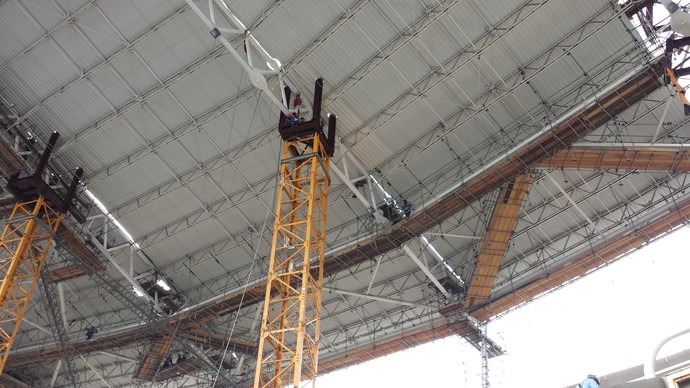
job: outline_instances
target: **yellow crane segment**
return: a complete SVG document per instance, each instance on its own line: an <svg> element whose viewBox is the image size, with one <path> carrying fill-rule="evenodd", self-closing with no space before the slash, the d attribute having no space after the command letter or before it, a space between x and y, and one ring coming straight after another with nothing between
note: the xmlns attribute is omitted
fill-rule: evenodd
<svg viewBox="0 0 690 388"><path fill-rule="evenodd" d="M46 257L61 219L61 214L46 203L42 195L36 200L16 203L4 228L0 241L0 274L2 281L0 288L0 373L3 369L34 288L37 282Z"/></svg>
<svg viewBox="0 0 690 388"><path fill-rule="evenodd" d="M8 179L7 188L18 200L5 224L0 240L0 274L2 281L0 288L0 374L3 370L13 342L17 334L23 317L26 311L33 291L37 283L46 258L62 218L62 214L69 209L83 170L78 168L70 186L64 193L48 184L43 176L51 152L59 135L54 132L33 174L22 176L18 172Z"/></svg>
<svg viewBox="0 0 690 388"><path fill-rule="evenodd" d="M328 137L324 134L320 115L323 80L318 78L315 88L312 120L300 121L298 112L289 117L281 113L279 128L283 141L273 238L268 273L254 387L283 388L290 384L299 388L303 379L314 383L317 373L322 284L323 280L327 206L330 158L333 154L335 134L336 115L330 115L328 122ZM290 90L286 87L286 100L290 102ZM296 95L295 105L300 105L301 99Z"/></svg>

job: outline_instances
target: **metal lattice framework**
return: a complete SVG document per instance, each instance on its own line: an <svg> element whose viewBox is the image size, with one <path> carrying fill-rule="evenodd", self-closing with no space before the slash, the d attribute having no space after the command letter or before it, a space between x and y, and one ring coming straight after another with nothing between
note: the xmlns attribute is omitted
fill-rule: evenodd
<svg viewBox="0 0 690 388"><path fill-rule="evenodd" d="M329 158L321 142L320 137L318 133L306 138L284 141L276 209L276 217L269 268L255 380L255 387L282 387L289 383L300 387L302 378L312 379L316 376L319 339L319 321L320 317L327 207Z"/></svg>
<svg viewBox="0 0 690 388"><path fill-rule="evenodd" d="M109 2L0 2L0 135L14 151L0 150L0 170L5 179L29 165L53 127L67 135L55 149L54 174L75 163L89 168L88 188L109 210L90 207L87 222L65 217L58 228L56 255L46 259L46 297L31 300L5 370L30 385L138 385L144 381L172 385L251 384L255 365L268 267L280 146L272 116L278 112L279 79L304 92L313 77L325 76L331 83L323 95L324 109L343 118L337 156L330 161L329 212L323 259L324 281L319 330L319 375L452 334L471 340L470 328L462 319L486 321L611 261L687 222L689 205L688 131L675 87L664 86L663 71L649 67L656 28L638 31L630 16L652 2L509 0L489 5L475 0L448 0L256 2L195 0L180 3L152 0L137 7L117 7ZM299 356L297 335L275 334L264 346L266 377L281 375L280 385L313 377L313 366L293 367ZM276 273L284 295L269 310L278 330L294 329L284 308L301 310L288 293L298 291L302 266ZM145 293L144 281L169 280L180 310L161 310L157 296ZM377 213L387 200L414 203L412 214L396 222ZM294 262L317 257L296 251L277 258ZM189 353L186 362L170 368L167 358L181 352ZM527 174L533 177L519 191L507 188ZM540 148L525 154L519 146L538 139ZM23 145L29 131L38 141L36 148ZM272 347L280 348L286 363L276 363ZM86 328L99 327L95 338L84 340ZM306 337L313 340L314 324L307 317ZM634 77L645 81L629 88L623 84ZM302 362L316 364L314 355L305 353ZM554 25L554 14L570 16ZM64 292L58 303L51 288ZM0 209L7 216L13 200ZM286 233L275 242L282 250Z"/></svg>
<svg viewBox="0 0 690 388"><path fill-rule="evenodd" d="M61 215L47 204L42 195L38 199L26 202L18 202L11 213L0 238L0 255L2 283L0 287L0 372L4 369L5 363L34 289L36 285L56 231L60 223Z"/></svg>

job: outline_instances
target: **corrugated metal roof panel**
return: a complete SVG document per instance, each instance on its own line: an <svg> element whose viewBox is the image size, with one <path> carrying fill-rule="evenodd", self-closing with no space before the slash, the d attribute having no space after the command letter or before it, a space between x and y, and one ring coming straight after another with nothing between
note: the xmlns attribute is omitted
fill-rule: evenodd
<svg viewBox="0 0 690 388"><path fill-rule="evenodd" d="M104 101L101 93L95 90L93 85L88 79L83 79L67 90L51 100L46 106L50 107L51 111L51 115L44 118L50 122L55 117L61 125L60 129L63 133L65 138L72 136L79 130L86 128L103 117L112 113L112 107L108 101ZM36 114L45 116L45 113L39 110Z"/></svg>
<svg viewBox="0 0 690 388"><path fill-rule="evenodd" d="M115 27L126 39L130 41L144 31L170 13L182 5L180 2L160 0L141 2L134 0L125 0L113 2L105 2L98 5L99 7ZM187 6L186 13L192 13Z"/></svg>
<svg viewBox="0 0 690 388"><path fill-rule="evenodd" d="M0 52L0 66L4 67L9 62L32 44L37 41L42 37L43 33L31 23L31 21L17 4L13 2L4 2L0 7L0 24L6 27L0 35L0 46L4 48Z"/></svg>
<svg viewBox="0 0 690 388"><path fill-rule="evenodd" d="M159 185L173 177L161 164L155 155L149 154L132 164L110 175L105 179L93 183L93 187L89 187L96 196L109 208L114 204L120 202L122 198L127 198L144 193L153 185Z"/></svg>
<svg viewBox="0 0 690 388"><path fill-rule="evenodd" d="M5 71L1 79L6 88L9 88L23 100L27 101L27 105L19 107L24 111L28 110L51 93L59 92L61 86L78 77L78 71L60 54L59 50L48 42L44 41L32 49L29 53L19 58L11 67L11 72ZM49 58L47 62L40 58Z"/></svg>
<svg viewBox="0 0 690 388"><path fill-rule="evenodd" d="M159 84L158 80L151 73L133 51L126 50L108 62L125 80L136 93L142 94ZM139 45L135 46L136 52L138 52Z"/></svg>
<svg viewBox="0 0 690 388"><path fill-rule="evenodd" d="M169 90L173 93L185 109L194 117L206 112L209 106L217 106L233 97L241 90L246 90L250 86L249 78L232 58L222 57L211 62L200 69L171 86Z"/></svg>
<svg viewBox="0 0 690 388"><path fill-rule="evenodd" d="M68 5L55 2L51 2L51 4L35 3L30 2L26 3L21 3L20 7L25 9L31 15L26 17L31 21L28 25L37 30L41 30L50 31L60 24L63 20L66 12L75 13L83 7L88 7L87 1L79 0L80 1L75 1ZM22 13L26 15L23 11Z"/></svg>
<svg viewBox="0 0 690 388"><path fill-rule="evenodd" d="M213 39L207 39L208 31L193 12L186 12L176 18L174 23L168 23L139 43L136 47L137 52L154 72L155 76L163 80L191 65L201 58L207 56L215 46Z"/></svg>
<svg viewBox="0 0 690 388"><path fill-rule="evenodd" d="M129 84L126 80L122 80L120 75L116 74L116 70L108 65L97 70L89 75L88 79L107 99L110 105L117 107L125 105L135 97L136 89Z"/></svg>
<svg viewBox="0 0 690 388"><path fill-rule="evenodd" d="M141 142L121 121L118 120L105 125L97 137L95 136L86 137L74 146L72 152L69 153L72 163L82 166L86 169L87 177L90 172L94 172L104 168L113 161L118 159L124 153L128 153L140 146Z"/></svg>
<svg viewBox="0 0 690 388"><path fill-rule="evenodd" d="M80 34L84 33L88 37L89 32L82 31L81 33L76 29L83 30L79 25L74 25L60 29L51 36L51 40L56 43L65 54L81 71L89 68L101 60L102 57L100 53L93 50L90 43ZM111 43L111 50L119 45ZM83 18L87 17L84 15L79 15ZM100 23L106 23L102 19Z"/></svg>
<svg viewBox="0 0 690 388"><path fill-rule="evenodd" d="M312 76L305 75L305 82L308 86L307 90L313 90L313 79L322 76L331 89L344 81L349 73L360 66L379 50L367 43L355 26L350 24L345 24L335 33L295 68L294 72L301 74L305 73ZM342 53L348 53L344 57Z"/></svg>
<svg viewBox="0 0 690 388"><path fill-rule="evenodd" d="M147 235L185 216L191 211L198 211L201 207L184 187L180 187L141 206L135 208L124 216L121 216L121 221L128 229L132 228L131 232L135 238L140 238L144 235Z"/></svg>
<svg viewBox="0 0 690 388"><path fill-rule="evenodd" d="M136 146L132 149L138 149L144 146L144 142L150 142L169 135L168 129L164 128L165 122L163 118L164 116L169 119L168 109L165 115L159 114L151 103L147 103L138 107L128 110L123 116L123 120L131 124L136 130L141 137L136 139ZM122 157L123 153L120 153L120 158ZM128 150L128 154L133 150ZM121 120L116 120L121 122Z"/></svg>
<svg viewBox="0 0 690 388"><path fill-rule="evenodd" d="M169 93L165 92L160 92L146 99L145 103L147 108L151 110L156 117L168 128L175 130L182 128L187 128L190 123L189 117L185 113L177 104ZM152 137L152 140L159 140L167 130L157 123L156 126L159 131L161 131L159 135ZM134 111L140 111L140 108L135 108Z"/></svg>
<svg viewBox="0 0 690 388"><path fill-rule="evenodd" d="M273 0L250 1L250 2L239 0L229 0L225 2L230 10L231 10L246 27L250 27L250 24L255 22L263 13L268 8L273 5Z"/></svg>
<svg viewBox="0 0 690 388"><path fill-rule="evenodd" d="M493 26L497 25L500 21L504 19L521 5L528 3L528 2L520 0L508 0L510 1L491 2L487 2L467 4L468 8L471 6L479 17L486 25Z"/></svg>
<svg viewBox="0 0 690 388"><path fill-rule="evenodd" d="M337 3L329 2L307 2L302 0L282 3L279 10L271 14L265 22L255 29L252 33L262 44L271 55L285 63L312 40L318 33L327 27L331 20L335 19L342 11L342 7Z"/></svg>

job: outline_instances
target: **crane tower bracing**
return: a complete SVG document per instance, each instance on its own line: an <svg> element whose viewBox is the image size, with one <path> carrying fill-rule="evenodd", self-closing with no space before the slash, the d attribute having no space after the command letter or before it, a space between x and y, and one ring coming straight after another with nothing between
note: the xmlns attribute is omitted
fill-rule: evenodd
<svg viewBox="0 0 690 388"><path fill-rule="evenodd" d="M0 268L0 272L3 279L0 289L0 350L2 354L0 360L0 370L3 369L19 327L53 239L52 235L55 233L61 219L60 213L47 204L42 196L35 200L26 202L18 202L14 207L0 238L0 245L2 249L2 264Z"/></svg>
<svg viewBox="0 0 690 388"><path fill-rule="evenodd" d="M323 81L318 79L315 86L313 116L309 121L301 121L296 114L289 118L281 112L279 130L283 140L274 229L266 289L254 387L266 387L281 388L289 384L296 387L303 386L302 379L313 382L317 375L317 361L319 341L319 325L324 267L324 256L330 157L333 155L336 119L334 115L329 116L327 139L322 129L320 112ZM290 102L290 89L286 88L286 101Z"/></svg>
<svg viewBox="0 0 690 388"><path fill-rule="evenodd" d="M12 175L7 184L7 188L17 200L5 224L0 240L0 274L2 281L0 288L0 373L3 370L13 343L33 292L61 221L62 215L70 209L83 170L78 168L69 188L64 193L52 187L43 177L51 153L60 135L54 131L33 173L23 175L18 172Z"/></svg>

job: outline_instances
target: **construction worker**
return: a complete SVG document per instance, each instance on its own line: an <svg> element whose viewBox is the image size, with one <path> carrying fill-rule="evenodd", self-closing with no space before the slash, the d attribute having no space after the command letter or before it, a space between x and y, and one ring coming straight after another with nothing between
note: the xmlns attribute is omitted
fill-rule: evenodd
<svg viewBox="0 0 690 388"><path fill-rule="evenodd" d="M404 218L409 218L411 214L412 210L412 204L406 199L404 199L402 209L404 213Z"/></svg>
<svg viewBox="0 0 690 388"><path fill-rule="evenodd" d="M578 384L577 388L600 388L599 378L595 375L590 374L587 377L582 383Z"/></svg>
<svg viewBox="0 0 690 388"><path fill-rule="evenodd" d="M87 341L92 339L97 332L97 330L96 328L91 326L86 329L86 339Z"/></svg>

